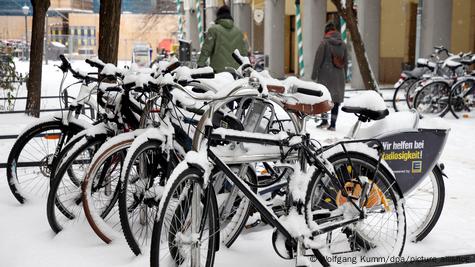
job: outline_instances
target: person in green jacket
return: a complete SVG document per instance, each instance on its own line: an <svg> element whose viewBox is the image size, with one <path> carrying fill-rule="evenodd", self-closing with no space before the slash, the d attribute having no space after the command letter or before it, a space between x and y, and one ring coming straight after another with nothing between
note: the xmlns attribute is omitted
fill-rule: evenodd
<svg viewBox="0 0 475 267"><path fill-rule="evenodd" d="M226 67L238 68L239 66L233 58L232 54L237 48L243 56L247 56L248 53L247 46L243 33L235 26L229 7L224 5L218 9L215 24L208 29L205 41L201 49L200 56L197 63L199 67L206 66L207 59L210 58L210 65L216 73L224 71Z"/></svg>

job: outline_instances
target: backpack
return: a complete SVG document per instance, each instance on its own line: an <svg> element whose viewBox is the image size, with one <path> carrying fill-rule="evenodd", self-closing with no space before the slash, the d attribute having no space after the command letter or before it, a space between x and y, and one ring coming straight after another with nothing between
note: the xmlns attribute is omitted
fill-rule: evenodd
<svg viewBox="0 0 475 267"><path fill-rule="evenodd" d="M345 61L344 57L342 57L338 55L335 53L334 52L333 48L331 44L328 44L330 48L331 59L334 66L335 67L339 69L343 69L345 66Z"/></svg>

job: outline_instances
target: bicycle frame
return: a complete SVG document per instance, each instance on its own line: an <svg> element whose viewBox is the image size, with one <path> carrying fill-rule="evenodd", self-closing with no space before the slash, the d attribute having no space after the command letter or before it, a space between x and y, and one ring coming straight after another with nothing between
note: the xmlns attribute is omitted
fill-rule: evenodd
<svg viewBox="0 0 475 267"><path fill-rule="evenodd" d="M227 164L217 156L209 146L207 152L208 157L214 165L217 171L222 171L229 180L241 190L246 197L250 200L254 208L259 211L269 224L274 227L296 246L295 241L299 242L302 240L296 240L297 237L291 235L286 226L281 223L277 215L258 197L258 193L254 193L248 185L231 170ZM264 144L281 147L288 146L283 140L277 140L274 138L264 138L246 137L237 133L236 135L230 134L223 137L221 133L214 135L209 127L208 140L221 141L233 141L260 144ZM323 234L333 230L356 222L364 217L364 211L351 198L350 203L358 210L359 214L353 218L345 219L321 228L317 231L312 232L312 236ZM313 155L313 165L332 179L340 180L336 176L333 171L329 169L323 158L319 160L318 155ZM343 150L346 152L345 144L360 142L375 142L382 152L382 145L378 140L370 139L365 140L357 140L343 141L324 148L322 152L339 145L343 145ZM297 157L300 163L302 170L305 170L308 154L303 148L299 148ZM324 266L329 266L325 258L318 249L312 249L319 262ZM302 143L310 146L310 140L308 135L302 135ZM368 192L372 190L365 185L362 192ZM364 194L360 203L365 203L367 194ZM379 167L381 156L380 157L375 172L375 176ZM301 203L293 203L293 206L301 207ZM345 197L348 197L346 191L340 190ZM207 194L214 193L208 187ZM373 181L376 182L377 177L371 177ZM288 159L283 154L281 159ZM343 188L344 184L338 183ZM289 154L288 150L285 154ZM352 164L350 159L349 163Z"/></svg>

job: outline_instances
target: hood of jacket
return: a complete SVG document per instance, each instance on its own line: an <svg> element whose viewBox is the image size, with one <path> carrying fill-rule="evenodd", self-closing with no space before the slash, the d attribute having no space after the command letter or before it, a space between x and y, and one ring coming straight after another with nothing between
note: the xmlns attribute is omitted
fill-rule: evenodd
<svg viewBox="0 0 475 267"><path fill-rule="evenodd" d="M231 19L219 19L215 22L218 24L224 27L224 28L229 29L233 28L234 24L234 21Z"/></svg>
<svg viewBox="0 0 475 267"><path fill-rule="evenodd" d="M338 46L342 44L341 34L337 31L331 31L326 33L324 39L330 43L331 45Z"/></svg>

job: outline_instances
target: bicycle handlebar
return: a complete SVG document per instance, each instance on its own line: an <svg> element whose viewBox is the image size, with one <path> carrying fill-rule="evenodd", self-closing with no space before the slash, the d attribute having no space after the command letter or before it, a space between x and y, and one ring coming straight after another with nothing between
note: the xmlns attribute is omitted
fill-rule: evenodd
<svg viewBox="0 0 475 267"><path fill-rule="evenodd" d="M170 73L182 65L181 64L179 61L177 61L173 63L168 66L164 71L166 73Z"/></svg>
<svg viewBox="0 0 475 267"><path fill-rule="evenodd" d="M243 62L240 55L239 56L239 52L237 50L233 52L232 55L233 59L240 65L244 64L243 63Z"/></svg>
<svg viewBox="0 0 475 267"><path fill-rule="evenodd" d="M90 59L86 59L85 62L89 64L91 67L95 67L96 68L101 72L104 67L105 64L101 64L100 62L91 60Z"/></svg>
<svg viewBox="0 0 475 267"><path fill-rule="evenodd" d="M213 73L195 73L197 74L192 74L190 75L192 79L211 79L215 77L215 74Z"/></svg>
<svg viewBox="0 0 475 267"><path fill-rule="evenodd" d="M296 88L296 92L299 93L314 96L319 97L323 96L323 92L319 90L308 89L302 88Z"/></svg>
<svg viewBox="0 0 475 267"><path fill-rule="evenodd" d="M73 69L72 68L70 63L68 59L62 54L60 54L59 57L62 62L61 66L58 67L63 71L63 73L70 71L75 78L82 80L86 80L87 82L91 81L95 81L99 80L95 77L92 77L87 75L83 75L77 71Z"/></svg>
<svg viewBox="0 0 475 267"><path fill-rule="evenodd" d="M232 54L233 59L240 65L240 69L241 69L243 73L244 71L245 70L249 68L252 68L252 66L250 63L249 58L241 56L241 55L238 49L236 49Z"/></svg>

